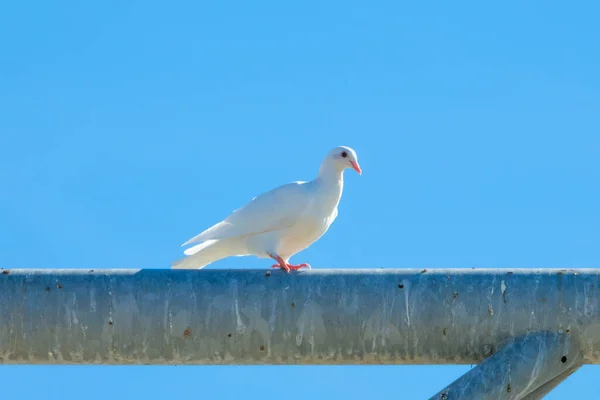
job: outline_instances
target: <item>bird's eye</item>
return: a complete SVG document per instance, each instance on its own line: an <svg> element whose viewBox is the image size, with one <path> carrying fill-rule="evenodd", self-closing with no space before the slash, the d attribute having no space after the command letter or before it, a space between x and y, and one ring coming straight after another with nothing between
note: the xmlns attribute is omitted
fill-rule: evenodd
<svg viewBox="0 0 600 400"><path fill-rule="evenodd" d="M345 158L346 158L348 154L346 153L348 152L343 151L341 154L342 157Z"/></svg>

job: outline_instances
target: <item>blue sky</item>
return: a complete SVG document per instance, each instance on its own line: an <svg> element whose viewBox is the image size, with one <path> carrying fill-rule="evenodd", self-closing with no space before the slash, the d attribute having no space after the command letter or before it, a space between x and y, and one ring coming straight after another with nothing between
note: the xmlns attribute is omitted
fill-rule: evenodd
<svg viewBox="0 0 600 400"><path fill-rule="evenodd" d="M600 267L600 119L600 31L598 2L518 1L495 2L303 1L118 1L26 0L2 3L0 15L0 265L6 268L163 268L181 256L180 244L264 191L290 181L312 179L326 151L339 144L356 149L364 175L348 172L338 218L323 239L291 260L311 263L313 268ZM3 366L2 371L5 398L85 399L182 397L292 399L332 397L426 398L468 370L469 366L427 367L55 367ZM599 391L598 368L586 366L546 398L551 399L580 397ZM210 268L268 268L268 260L233 258L214 263Z"/></svg>

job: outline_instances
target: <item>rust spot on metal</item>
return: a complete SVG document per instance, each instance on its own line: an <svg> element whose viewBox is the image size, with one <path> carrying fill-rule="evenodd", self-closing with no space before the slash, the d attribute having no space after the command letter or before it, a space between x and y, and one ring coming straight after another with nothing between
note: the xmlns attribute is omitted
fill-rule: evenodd
<svg viewBox="0 0 600 400"><path fill-rule="evenodd" d="M231 337L232 337L232 334L230 333L226 336Z"/></svg>
<svg viewBox="0 0 600 400"><path fill-rule="evenodd" d="M264 351L265 349L264 345L261 345L260 347L260 351Z"/></svg>
<svg viewBox="0 0 600 400"><path fill-rule="evenodd" d="M404 287L404 285L402 284L398 284L398 288L401 289L405 288Z"/></svg>
<svg viewBox="0 0 600 400"><path fill-rule="evenodd" d="M570 333L572 331L570 329L566 329L566 333Z"/></svg>
<svg viewBox="0 0 600 400"><path fill-rule="evenodd" d="M443 336L446 336L447 332L447 329L445 328L443 328L442 331Z"/></svg>
<svg viewBox="0 0 600 400"><path fill-rule="evenodd" d="M458 296L458 292L454 291L452 294L453 299L456 299Z"/></svg>
<svg viewBox="0 0 600 400"><path fill-rule="evenodd" d="M507 272L508 275L512 275L515 273L512 271Z"/></svg>
<svg viewBox="0 0 600 400"><path fill-rule="evenodd" d="M427 269L424 269L420 272L423 274L427 272Z"/></svg>
<svg viewBox="0 0 600 400"><path fill-rule="evenodd" d="M295 303L293 301L291 304L292 309L293 308L295 307Z"/></svg>
<svg viewBox="0 0 600 400"><path fill-rule="evenodd" d="M507 386L507 392L511 392L511 386L509 383Z"/></svg>
<svg viewBox="0 0 600 400"><path fill-rule="evenodd" d="M265 276L267 276L267 277L271 275L271 271L266 271Z"/></svg>
<svg viewBox="0 0 600 400"><path fill-rule="evenodd" d="M190 328L186 328L184 331L184 336L185 338L189 338L191 336L191 332Z"/></svg>
<svg viewBox="0 0 600 400"><path fill-rule="evenodd" d="M61 283L57 283L57 287L58 289L62 289L62 284Z"/></svg>
<svg viewBox="0 0 600 400"><path fill-rule="evenodd" d="M2 270L2 274L8 275L9 273L10 275L10 270Z"/></svg>
<svg viewBox="0 0 600 400"><path fill-rule="evenodd" d="M109 319L108 323L111 327L113 324L113 323L112 319Z"/></svg>

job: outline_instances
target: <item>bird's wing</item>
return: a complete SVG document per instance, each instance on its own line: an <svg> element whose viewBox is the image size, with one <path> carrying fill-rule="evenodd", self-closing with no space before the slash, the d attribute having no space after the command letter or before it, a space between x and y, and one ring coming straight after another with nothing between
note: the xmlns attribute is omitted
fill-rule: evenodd
<svg viewBox="0 0 600 400"><path fill-rule="evenodd" d="M208 240L216 240L245 235L255 234L284 229L294 224L310 204L311 196L304 182L292 182L255 197L252 201L243 207L236 210L225 219L204 231L186 242L181 246Z"/></svg>

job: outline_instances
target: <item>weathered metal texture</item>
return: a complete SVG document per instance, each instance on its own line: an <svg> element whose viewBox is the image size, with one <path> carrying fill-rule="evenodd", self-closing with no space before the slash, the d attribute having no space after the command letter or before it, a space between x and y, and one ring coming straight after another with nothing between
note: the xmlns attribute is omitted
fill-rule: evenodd
<svg viewBox="0 0 600 400"><path fill-rule="evenodd" d="M510 338L526 337L533 332L559 333L578 345L582 363L600 363L600 270L495 270L485 269L419 270L393 269L343 270L314 270L288 274L278 270L208 270L4 270L0 277L0 363L27 364L476 364L493 354Z"/></svg>
<svg viewBox="0 0 600 400"><path fill-rule="evenodd" d="M430 400L488 399L503 400L535 400L540 399L571 373L582 365L582 355L576 342L571 335L564 333L536 332L520 337L511 339L497 352L454 382L447 388L434 395Z"/></svg>
<svg viewBox="0 0 600 400"><path fill-rule="evenodd" d="M581 367L581 365L575 365L556 377L551 380L547 382L531 393L523 398L522 400L540 400L551 391Z"/></svg>

